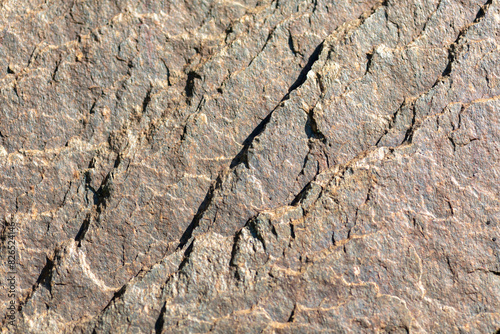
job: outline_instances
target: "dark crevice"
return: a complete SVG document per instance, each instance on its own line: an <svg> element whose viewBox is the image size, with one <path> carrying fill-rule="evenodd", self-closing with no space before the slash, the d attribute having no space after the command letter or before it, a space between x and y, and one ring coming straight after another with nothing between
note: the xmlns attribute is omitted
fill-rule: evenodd
<svg viewBox="0 0 500 334"><path fill-rule="evenodd" d="M54 261L50 259L47 256L46 261L46 263L39 276L37 280L33 289L33 291L39 286L41 285L46 288L49 292L51 295L52 291L51 286L53 269L54 267Z"/></svg>
<svg viewBox="0 0 500 334"><path fill-rule="evenodd" d="M374 54L373 50L372 52L366 54L367 62L366 66L365 75L368 73L369 73L370 69L372 65L372 59Z"/></svg>
<svg viewBox="0 0 500 334"><path fill-rule="evenodd" d="M301 56L303 55L297 50L295 48L293 41L293 37L291 32L289 31L288 30L289 35L288 40L288 44L289 48L296 57L298 55Z"/></svg>
<svg viewBox="0 0 500 334"><path fill-rule="evenodd" d="M436 7L429 17L428 17L421 30L421 34L422 34L426 31L427 27L431 21L431 20L437 12L439 9L443 1L444 0L439 0L439 1ZM420 35L419 36L420 38Z"/></svg>
<svg viewBox="0 0 500 334"><path fill-rule="evenodd" d="M106 306L99 312L98 318L99 318L101 322L103 319L103 315L111 306L111 305L124 296L127 290L128 283L124 284L119 290L114 293L113 296ZM144 272L144 268L143 267L140 271L131 278L130 278L128 282L132 281L142 273ZM97 333L96 329L94 328L92 333Z"/></svg>
<svg viewBox="0 0 500 334"><path fill-rule="evenodd" d="M183 131L180 137L180 142L184 141L186 137L187 133L188 122L187 124L187 121L183 128Z"/></svg>
<svg viewBox="0 0 500 334"><path fill-rule="evenodd" d="M96 205L99 201L99 197L97 192L91 185L91 179L90 172L87 171L85 174L85 189L91 191L93 195L93 204Z"/></svg>
<svg viewBox="0 0 500 334"><path fill-rule="evenodd" d="M367 203L372 200L372 197L373 185L371 185L368 190L366 196L364 203L362 205ZM356 216L357 218L358 209L356 211Z"/></svg>
<svg viewBox="0 0 500 334"><path fill-rule="evenodd" d="M191 242L184 252L183 257L183 259L179 266L177 271L180 272L188 263L190 254L192 253L194 245L194 241L192 242Z"/></svg>
<svg viewBox="0 0 500 334"><path fill-rule="evenodd" d="M152 85L151 85L147 92L142 104L142 112L144 113L146 110L148 106L151 101L151 99Z"/></svg>
<svg viewBox="0 0 500 334"><path fill-rule="evenodd" d="M97 213L100 214L107 204L107 202L111 196L112 192L112 187L113 171L119 167L122 163L122 159L119 153L116 158L114 163L113 170L109 172L105 178L96 192L97 196L97 203L96 201L97 209ZM129 160L127 167L127 171L130 164Z"/></svg>
<svg viewBox="0 0 500 334"><path fill-rule="evenodd" d="M264 118L243 142L243 147L241 151L234 157L230 164L230 168L234 168L241 163L245 164L247 168L249 168L248 161L248 151L252 142L253 142L254 138L261 134L270 120L272 115L272 111Z"/></svg>
<svg viewBox="0 0 500 334"><path fill-rule="evenodd" d="M166 67L167 81L168 86L172 86L171 79L171 75L170 70L166 62L163 58L161 58L162 64L163 62L165 69Z"/></svg>
<svg viewBox="0 0 500 334"><path fill-rule="evenodd" d="M323 133L319 130L317 123L314 117L314 109L311 109L307 114L307 119L305 127L305 131L308 138L311 139L316 139L320 140L323 144L326 144L326 138Z"/></svg>
<svg viewBox="0 0 500 334"><path fill-rule="evenodd" d="M35 52L37 51L38 47L39 46L35 46L32 52L31 53L26 67L28 68L31 64L34 59L36 59Z"/></svg>
<svg viewBox="0 0 500 334"><path fill-rule="evenodd" d="M261 54L266 47L269 42L271 39L274 32L276 28L275 26L269 33L264 44L261 49L257 54L256 56L251 59L247 67L250 67L255 59Z"/></svg>
<svg viewBox="0 0 500 334"><path fill-rule="evenodd" d="M290 204L290 206L295 206L304 198L308 191L312 188L311 183L310 181L306 186L304 186L302 190L297 194Z"/></svg>
<svg viewBox="0 0 500 334"><path fill-rule="evenodd" d="M177 249L182 249L187 243L190 239L192 235L194 230L198 227L202 217L212 202L214 196L215 190L221 186L222 182L221 176L220 174L217 178L216 182L211 185L203 201L199 207L193 219L181 237Z"/></svg>
<svg viewBox="0 0 500 334"><path fill-rule="evenodd" d="M464 105L462 105L461 109L458 115L458 121L457 128L455 129L460 129L462 124L462 115L466 108L466 106ZM453 130L455 130L454 128Z"/></svg>
<svg viewBox="0 0 500 334"><path fill-rule="evenodd" d="M161 334L164 324L164 315L166 311L166 302L164 302L159 315L155 323L155 326L154 326L156 334Z"/></svg>
<svg viewBox="0 0 500 334"><path fill-rule="evenodd" d="M118 168L122 161L121 158L120 154L118 154L114 162L113 168Z"/></svg>
<svg viewBox="0 0 500 334"><path fill-rule="evenodd" d="M203 96L202 96L194 113L189 116L183 127L183 131L180 138L180 142L184 141L186 139L188 128L188 126L193 115L194 115L200 111L205 101L205 97Z"/></svg>
<svg viewBox="0 0 500 334"><path fill-rule="evenodd" d="M115 292L113 296L106 306L107 307L104 307L101 313L102 313L110 307L113 303L116 300L120 298L125 294L126 290L126 284L119 289L119 290Z"/></svg>
<svg viewBox="0 0 500 334"><path fill-rule="evenodd" d="M22 100L19 93L17 85L17 82L16 82L13 87L13 90L16 96L21 104Z"/></svg>
<svg viewBox="0 0 500 334"><path fill-rule="evenodd" d="M225 33L226 34L224 42L226 44L228 44L228 39L232 32L233 33L234 31L233 26L228 26L230 27L226 28Z"/></svg>
<svg viewBox="0 0 500 334"><path fill-rule="evenodd" d="M81 241L84 239L85 235L87 232L90 225L91 218L90 217L90 213L89 213L84 220L76 236L75 237L75 241L78 242L78 247L81 247Z"/></svg>
<svg viewBox="0 0 500 334"><path fill-rule="evenodd" d="M306 80L307 78L307 74L311 69L313 65L319 58L319 56L323 48L323 42L316 47L316 48L312 54L309 58L307 63L300 73L298 77L295 82L291 85L288 91L288 95L294 90L301 86Z"/></svg>
<svg viewBox="0 0 500 334"><path fill-rule="evenodd" d="M244 276L243 278L239 270L235 269L237 270L232 269L234 270L234 277L236 280L242 282L240 281L244 281Z"/></svg>
<svg viewBox="0 0 500 334"><path fill-rule="evenodd" d="M48 291L52 299L52 291L51 287L52 283L52 276L55 264L54 265L54 260L49 259L51 258L46 257L46 263L43 268L40 274L35 283L24 300L20 301L18 308L20 312L23 308L23 307L32 296L38 288L41 285L45 287Z"/></svg>
<svg viewBox="0 0 500 334"><path fill-rule="evenodd" d="M492 0L488 0L479 10L475 18L474 23L477 23L484 18L490 5L492 4Z"/></svg>
<svg viewBox="0 0 500 334"><path fill-rule="evenodd" d="M248 169L248 151L254 139L264 131L271 118L272 114L282 102L288 99L291 92L301 86L307 80L307 74L311 69L313 65L318 59L323 47L323 42L315 50L300 73L297 79L290 87L287 94L284 96L276 108L271 111L258 125L244 141L242 150L231 160L230 168L234 168L241 163L244 163ZM202 217L212 202L215 190L220 187L222 181L219 176L215 184L212 184L193 219L181 237L177 249L182 249L192 237L193 231L198 227ZM307 133L308 132L314 137L324 141L325 139L324 135L319 132L314 118L309 117ZM186 86L186 94L188 97L192 96L192 87L190 83L194 84L194 78L200 78L195 72L190 72L191 75L188 75L188 82ZM263 48L264 49L273 32L271 32ZM186 127L184 130L181 140L185 137Z"/></svg>
<svg viewBox="0 0 500 334"><path fill-rule="evenodd" d="M113 297L110 302L110 303L120 298L125 294L126 290L126 285L123 285L118 291L114 293Z"/></svg>
<svg viewBox="0 0 500 334"><path fill-rule="evenodd" d="M96 207L96 211L99 215L106 206L107 202L111 196L112 182L112 172L108 173L108 174L102 182L99 188L96 190L92 187L91 182L91 176L89 170L85 174L85 189L91 191L93 195L93 203ZM114 168L116 168L120 165L121 161L119 154L115 161Z"/></svg>
<svg viewBox="0 0 500 334"><path fill-rule="evenodd" d="M289 204L291 206L297 206L305 198L309 191L310 190L312 189L312 185L316 177L319 173L319 170L316 175L310 182L305 185L302 189ZM322 188L317 196L316 195L314 196L318 198L321 197L322 193L323 193L323 189ZM307 214L307 210L303 206L303 215Z"/></svg>
<svg viewBox="0 0 500 334"><path fill-rule="evenodd" d="M271 231L273 235L277 238L278 238L278 235L275 227L273 226L272 225Z"/></svg>
<svg viewBox="0 0 500 334"><path fill-rule="evenodd" d="M51 258L46 257L46 263L31 290L23 301L21 301L19 305L19 309L22 310L22 308L32 296L38 288L41 285L47 289L52 298L52 276L55 264L54 265L54 260L49 259Z"/></svg>
<svg viewBox="0 0 500 334"><path fill-rule="evenodd" d="M403 101L399 108L393 114L390 119L388 127L385 130L383 134L377 141L375 145L376 146L378 146L382 139L392 130L396 123L396 120L399 114L406 105L406 101Z"/></svg>
<svg viewBox="0 0 500 334"><path fill-rule="evenodd" d="M296 308L296 305L294 305L294 308L293 308L291 313L287 321L289 323L293 322Z"/></svg>
<svg viewBox="0 0 500 334"><path fill-rule="evenodd" d="M95 107L97 102L97 101L98 100L94 101L89 111L90 114L94 114L95 112Z"/></svg>
<svg viewBox="0 0 500 334"><path fill-rule="evenodd" d="M352 235L351 234L352 231L355 226L355 223L353 226L349 227L349 229L347 233L347 237L345 237L349 240L350 239Z"/></svg>
<svg viewBox="0 0 500 334"><path fill-rule="evenodd" d="M412 142L414 133L416 125L416 115L415 104L412 108L413 115L410 127L407 130L405 136L402 142L402 144L406 144L404 143L411 144Z"/></svg>
<svg viewBox="0 0 500 334"><path fill-rule="evenodd" d="M451 133L448 137L449 140L453 148L453 151L456 152L456 150L457 146L453 138L453 136L451 136Z"/></svg>
<svg viewBox="0 0 500 334"><path fill-rule="evenodd" d="M297 181L299 176L304 175L304 172L306 167L309 160L309 157L313 148L311 142L309 142L308 145L309 151L307 155L305 157L302 166L301 170L298 175L297 179Z"/></svg>
<svg viewBox="0 0 500 334"><path fill-rule="evenodd" d="M450 76L452 69L452 63L456 60L457 50L458 43L467 32L469 27L467 27L461 31L454 42L449 46L448 51L448 62L446 67L442 74L442 77L445 78ZM488 0L479 10L473 22L475 24L481 21L485 16L489 7L492 3L492 0Z"/></svg>
<svg viewBox="0 0 500 334"><path fill-rule="evenodd" d="M103 182L96 192L97 197L97 201L96 204L98 207L98 213L102 212L102 208L106 206L106 201L110 198L111 194L111 185L109 180L111 179L111 174L112 173L108 174Z"/></svg>
<svg viewBox="0 0 500 334"><path fill-rule="evenodd" d="M315 13L317 9L318 4L318 0L313 0L313 7L311 13Z"/></svg>
<svg viewBox="0 0 500 334"><path fill-rule="evenodd" d="M456 48L458 41L459 37L460 39L462 35L460 34L456 41L448 48L448 62L446 67L442 73L442 78L445 78L450 76L452 68L452 64L455 60L456 52Z"/></svg>
<svg viewBox="0 0 500 334"><path fill-rule="evenodd" d="M446 261L449 269L453 276L456 276L455 270L454 270L450 260L449 256L446 256Z"/></svg>
<svg viewBox="0 0 500 334"><path fill-rule="evenodd" d="M59 60L56 64L56 66L53 72L51 77L52 81L57 82L57 80L55 78L59 69L59 67L62 61L60 58Z"/></svg>
<svg viewBox="0 0 500 334"><path fill-rule="evenodd" d="M307 73L311 70L312 66L318 59L323 47L323 41L315 50L309 59L305 67L303 68L295 82L291 85L288 91L278 104L257 126L243 142L243 147L237 155L233 159L230 164L230 168L233 168L242 163L246 163L245 164L248 169L248 151L253 140L265 130L265 128L269 122L274 111L286 100L288 100L291 92L299 87L306 81L307 77Z"/></svg>
<svg viewBox="0 0 500 334"><path fill-rule="evenodd" d="M195 72L191 70L188 74L188 77L186 82L185 91L187 99L187 102L190 106L191 102L191 99L194 95L195 79L201 79L201 76Z"/></svg>

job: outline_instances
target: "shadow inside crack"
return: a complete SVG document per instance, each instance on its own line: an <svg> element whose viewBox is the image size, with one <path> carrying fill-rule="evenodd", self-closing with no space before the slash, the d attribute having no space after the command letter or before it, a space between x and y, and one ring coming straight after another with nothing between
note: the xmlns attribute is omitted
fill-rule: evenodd
<svg viewBox="0 0 500 334"><path fill-rule="evenodd" d="M198 226L203 215L210 205L214 196L215 190L222 184L221 176L219 175L215 183L211 185L207 192L205 197L198 209L194 217L182 235L179 241L179 246L178 244L177 249L182 249L187 243L190 239L194 231Z"/></svg>
<svg viewBox="0 0 500 334"><path fill-rule="evenodd" d="M300 73L295 81L290 87L285 95L271 112L259 123L242 143L243 147L231 161L230 166L231 169L242 163L248 168L248 151L254 139L262 133L269 122L273 113L283 101L289 99L289 94L294 90L301 86L307 79L307 74L311 69L313 65L319 58L320 53L323 49L323 42L318 45L309 58L307 63ZM219 175L215 184L212 184L193 219L184 232L179 241L178 249L182 249L188 242L191 238L194 230L198 227L201 219L203 215L210 205L214 195L214 190L221 186L222 181ZM307 133L311 132L311 136L317 136L321 137L315 129L315 124L314 120L310 120L308 124ZM192 83L196 77L193 74L190 78Z"/></svg>
<svg viewBox="0 0 500 334"><path fill-rule="evenodd" d="M313 65L319 58L319 56L323 48L323 41L316 48L312 54L309 58L307 63L303 69L302 69L294 83L292 84L285 95L271 112L260 122L243 142L242 145L244 146L236 156L232 160L230 164L231 169L244 162L248 169L248 150L253 140L264 131L266 126L269 122L271 118L272 114L282 102L289 99L289 94L294 90L301 86L305 82L307 78L307 74L311 69Z"/></svg>
<svg viewBox="0 0 500 334"><path fill-rule="evenodd" d="M307 63L300 73L298 77L295 82L291 85L286 96L287 97L291 92L299 87L305 82L307 78L307 74L311 69L313 65L319 58L319 56L323 48L323 42L318 45L309 58ZM288 98L284 98L283 100L287 99Z"/></svg>

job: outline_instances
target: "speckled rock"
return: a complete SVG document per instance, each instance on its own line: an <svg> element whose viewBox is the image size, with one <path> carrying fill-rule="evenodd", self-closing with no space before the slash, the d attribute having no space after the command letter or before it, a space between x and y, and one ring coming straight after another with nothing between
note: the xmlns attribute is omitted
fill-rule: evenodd
<svg viewBox="0 0 500 334"><path fill-rule="evenodd" d="M7 1L0 2L0 204L2 262L8 257L9 226L16 225L16 324L9 323L6 308L1 308L2 332L29 333L400 333L497 333L500 329L500 5L499 0L314 1L213 1L197 0ZM9 267L0 266L0 282L5 286ZM10 303L7 289L0 289L0 302Z"/></svg>

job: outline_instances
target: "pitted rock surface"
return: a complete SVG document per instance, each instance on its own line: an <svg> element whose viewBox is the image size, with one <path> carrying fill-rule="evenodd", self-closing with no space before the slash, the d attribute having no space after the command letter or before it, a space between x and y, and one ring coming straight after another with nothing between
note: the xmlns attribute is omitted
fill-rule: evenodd
<svg viewBox="0 0 500 334"><path fill-rule="evenodd" d="M500 1L410 0L215 1L193 0L13 1L0 1L0 204L2 262L7 256L7 223L17 224L17 326L8 325L5 308L1 307L2 333L498 333L500 329ZM8 269L3 262L0 271L3 286ZM6 306L8 290L1 288L0 299Z"/></svg>

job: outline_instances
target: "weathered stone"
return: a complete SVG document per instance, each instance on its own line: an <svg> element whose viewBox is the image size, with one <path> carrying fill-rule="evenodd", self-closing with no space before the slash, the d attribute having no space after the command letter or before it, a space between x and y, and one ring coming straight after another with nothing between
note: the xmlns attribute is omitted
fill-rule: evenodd
<svg viewBox="0 0 500 334"><path fill-rule="evenodd" d="M2 262L8 255L8 224L17 224L17 325L8 324L2 307L3 332L35 333L308 332L409 332L494 333L500 330L500 4L497 0L459 1L330 1L150 1L6 1L0 4L0 107L1 231ZM3 286L9 269L3 264L0 271ZM7 306L7 289L1 289L0 300Z"/></svg>

